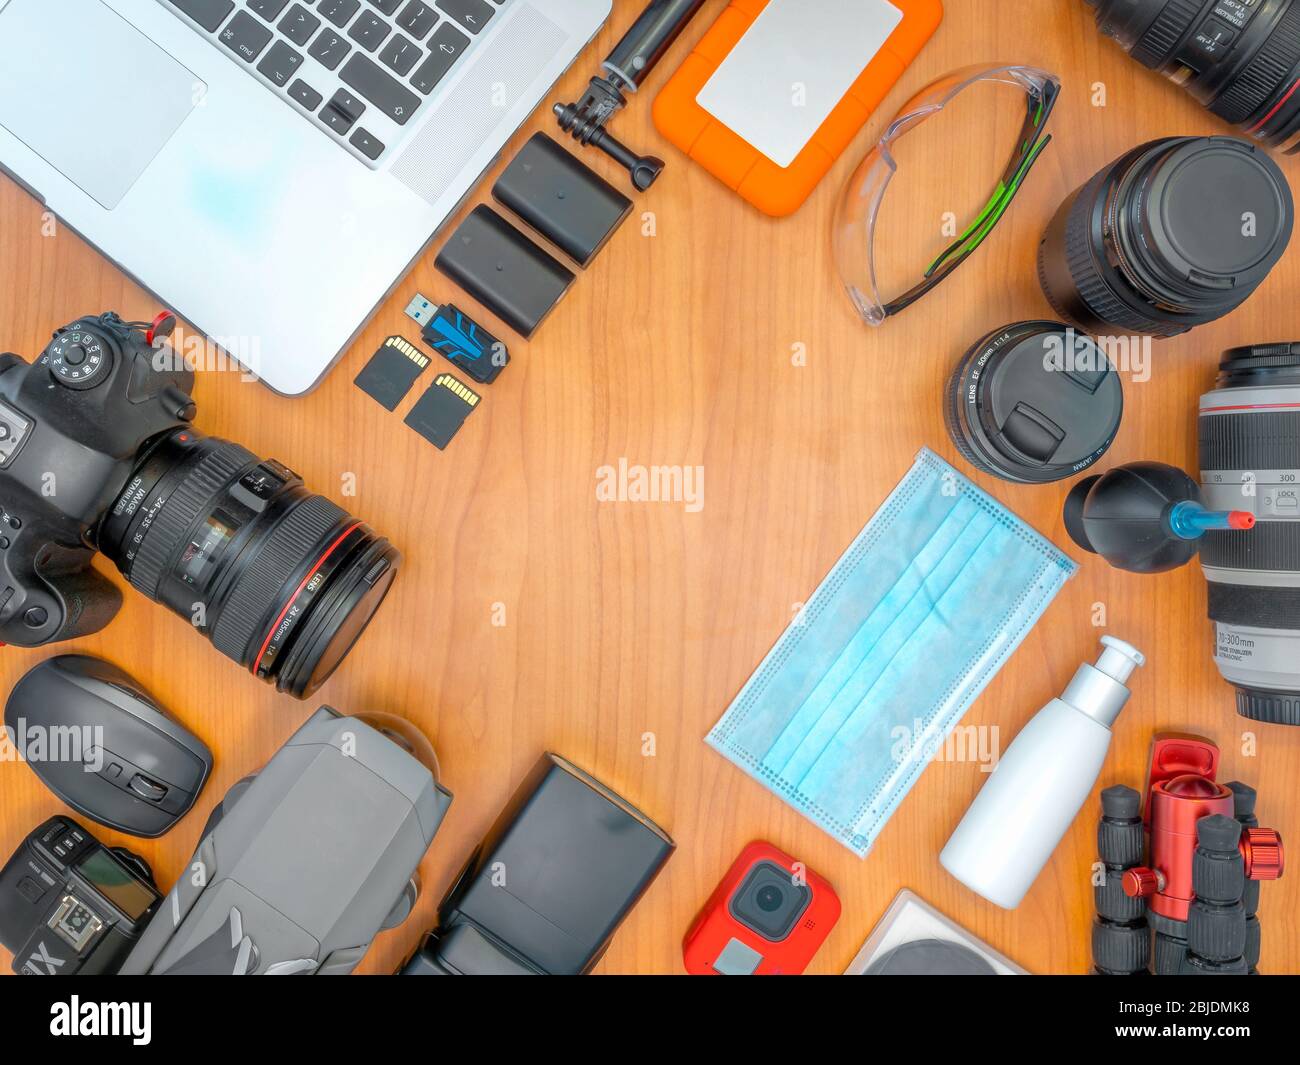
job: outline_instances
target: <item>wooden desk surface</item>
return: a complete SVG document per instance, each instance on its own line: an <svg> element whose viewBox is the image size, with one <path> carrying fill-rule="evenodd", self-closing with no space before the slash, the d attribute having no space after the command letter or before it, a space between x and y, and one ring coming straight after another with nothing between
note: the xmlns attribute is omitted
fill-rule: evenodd
<svg viewBox="0 0 1300 1065"><path fill-rule="evenodd" d="M186 864L208 812L234 780L260 767L319 701L346 711L385 710L410 717L432 738L456 802L421 868L425 892L414 918L375 943L363 970L390 973L431 922L438 898L528 769L547 748L564 754L622 793L675 836L679 850L612 943L600 972L679 973L685 928L744 843L762 837L799 856L836 885L844 913L810 971L842 972L898 890L907 887L1035 973L1082 973L1088 968L1097 803L1092 799L1021 907L1007 913L973 895L938 866L938 851L985 778L973 764L932 764L862 861L705 746L702 739L806 597L926 444L960 465L943 427L940 394L955 361L978 336L1009 321L1051 316L1034 275L1036 242L1059 202L1100 167L1143 139L1225 131L1188 99L1100 37L1082 0L949 0L945 25L809 203L789 221L767 221L665 145L651 125L649 92L616 121L615 133L671 162L660 184L635 202L654 224L631 218L532 343L512 342L513 362L446 453L427 444L353 386L352 379L388 334L415 335L401 311L415 290L480 311L423 259L315 393L289 401L229 373L206 373L197 384L198 427L284 461L393 539L405 554L404 571L370 631L315 702L302 705L247 676L175 617L128 589L122 614L101 635L64 647L0 652L0 692L52 653L77 650L107 657L138 678L213 747L216 771L195 809L161 841L133 841L168 887ZM828 241L837 192L884 124L915 91L956 66L995 59L1033 63L1064 76L1053 144L991 241L942 288L877 332L862 326L841 292ZM1118 573L1092 556L964 719L1000 728L1002 747L1098 648L1093 606L1103 604L1110 628L1148 653L1098 786L1141 783L1154 730L1194 731L1221 744L1225 774L1257 785L1261 818L1294 839L1300 826L1300 732L1240 720L1211 660L1204 582L1195 566L1155 579ZM1105 465L1151 458L1195 469L1195 409L1225 346L1300 337L1300 251L1294 248L1260 292L1229 319L1157 346L1151 381L1127 385L1127 421ZM35 357L57 325L104 308L148 319L155 302L71 233L43 236L41 207L0 178L0 348ZM598 501L597 470L617 463L705 467L705 506ZM1263 888L1263 971L1300 973L1300 874ZM0 857L61 806L25 765L0 764ZM1060 545L1070 547L1059 514L1068 484L1023 489L980 475L975 480ZM616 0L614 20L566 79L556 98L572 99L640 8L639 0ZM622 186L623 178L595 151L582 157ZM554 122L540 112L513 143ZM692 41L706 29L719 1L689 31ZM1107 107L1091 105L1095 82L1105 84ZM806 345L806 366L791 365L794 344ZM970 128L972 152L989 131ZM340 498L353 474L357 495Z"/></svg>

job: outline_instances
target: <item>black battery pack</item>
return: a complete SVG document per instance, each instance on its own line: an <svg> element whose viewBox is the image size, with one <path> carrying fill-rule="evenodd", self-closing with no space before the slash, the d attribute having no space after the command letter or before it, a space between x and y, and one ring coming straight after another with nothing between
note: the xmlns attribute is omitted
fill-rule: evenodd
<svg viewBox="0 0 1300 1065"><path fill-rule="evenodd" d="M489 207L480 204L452 234L435 261L437 268L524 337L531 337L573 283L575 275Z"/></svg>
<svg viewBox="0 0 1300 1065"><path fill-rule="evenodd" d="M585 269L627 217L633 206L632 201L546 134L539 132L531 138L506 169L493 187L493 197Z"/></svg>

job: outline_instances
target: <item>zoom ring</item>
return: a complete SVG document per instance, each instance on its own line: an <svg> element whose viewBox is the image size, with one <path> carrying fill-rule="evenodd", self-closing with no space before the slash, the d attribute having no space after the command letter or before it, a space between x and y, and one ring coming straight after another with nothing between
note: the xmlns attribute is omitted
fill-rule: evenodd
<svg viewBox="0 0 1300 1065"><path fill-rule="evenodd" d="M1249 414L1224 414L1202 415L1198 429L1200 465L1202 471L1213 472L1280 471L1284 473L1295 471L1300 464L1300 412L1278 411L1257 411Z"/></svg>
<svg viewBox="0 0 1300 1065"><path fill-rule="evenodd" d="M1171 0L1163 6L1159 15L1131 52L1132 57L1151 69L1157 69L1167 62L1176 44L1188 31L1204 4L1204 0Z"/></svg>
<svg viewBox="0 0 1300 1065"><path fill-rule="evenodd" d="M1300 4L1291 3L1260 49L1231 82L1227 89L1208 107L1211 112L1234 125L1244 124L1258 112L1300 63Z"/></svg>
<svg viewBox="0 0 1300 1065"><path fill-rule="evenodd" d="M220 442L184 473L178 485L165 499L143 539L128 575L131 585L155 601L162 578L173 561L177 550L210 500L221 491L241 468L257 461L252 453L234 443Z"/></svg>
<svg viewBox="0 0 1300 1065"><path fill-rule="evenodd" d="M1202 538L1200 556L1202 565L1213 568L1265 572L1281 572L1300 573L1300 522L1289 520L1275 521L1259 521L1251 530L1226 530L1209 532ZM1267 590L1280 602L1295 599L1294 608L1300 608L1300 589L1276 588ZM1300 627L1300 619L1295 625L1283 626L1289 628Z"/></svg>
<svg viewBox="0 0 1300 1065"><path fill-rule="evenodd" d="M214 624L211 636L214 646L225 655L246 665L248 648L255 637L265 637L262 631L269 609L276 603L293 574L319 547L321 541L348 515L341 508L321 496L310 496L281 519L269 532L256 558L239 578L227 597Z"/></svg>
<svg viewBox="0 0 1300 1065"><path fill-rule="evenodd" d="M1105 175L1104 171L1077 195L1067 219L1065 237L1065 251L1068 269L1082 302L1093 316L1105 322L1141 333L1156 332L1163 328L1160 323L1139 316L1118 300L1106 285L1097 269L1092 256L1089 217L1097 190ZM1043 273L1042 252L1040 248L1040 279ZM1065 317L1070 318L1053 303L1054 308Z"/></svg>

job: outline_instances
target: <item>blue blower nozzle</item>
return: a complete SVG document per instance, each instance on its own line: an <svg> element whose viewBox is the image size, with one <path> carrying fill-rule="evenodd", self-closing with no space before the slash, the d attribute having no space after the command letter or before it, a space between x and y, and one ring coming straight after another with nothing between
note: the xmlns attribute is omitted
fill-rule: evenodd
<svg viewBox="0 0 1300 1065"><path fill-rule="evenodd" d="M1100 555L1114 567L1136 573L1158 573L1181 567L1197 555L1199 538L1211 531L1247 530L1254 526L1255 516L1245 511L1210 511L1202 504L1199 485L1181 469L1159 463L1137 462L1115 468L1102 475L1088 478L1075 485L1065 503L1064 521L1071 538L1083 549Z"/></svg>

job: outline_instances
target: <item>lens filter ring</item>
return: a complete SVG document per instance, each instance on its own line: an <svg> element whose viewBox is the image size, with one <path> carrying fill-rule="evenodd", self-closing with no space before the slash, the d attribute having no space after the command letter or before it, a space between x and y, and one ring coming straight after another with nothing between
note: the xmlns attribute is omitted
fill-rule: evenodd
<svg viewBox="0 0 1300 1065"><path fill-rule="evenodd" d="M392 545L363 523L356 521L325 547L318 561L305 573L269 629L252 662L252 671L263 679L274 680L278 690L302 699L314 693L330 676L368 625L392 584L400 557Z"/></svg>
<svg viewBox="0 0 1300 1065"><path fill-rule="evenodd" d="M306 495L297 506L283 515L257 542L256 554L238 574L216 613L212 633L213 645L224 654L247 666L282 598L285 587L308 560L319 557L321 543L348 518L345 511L322 496Z"/></svg>

